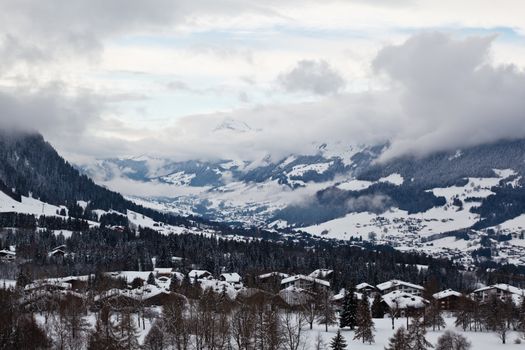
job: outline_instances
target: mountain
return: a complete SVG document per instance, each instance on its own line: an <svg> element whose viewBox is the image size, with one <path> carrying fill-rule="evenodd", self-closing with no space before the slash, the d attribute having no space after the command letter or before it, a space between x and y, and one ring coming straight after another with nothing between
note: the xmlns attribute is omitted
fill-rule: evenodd
<svg viewBox="0 0 525 350"><path fill-rule="evenodd" d="M62 158L50 144L45 141L42 135L35 133L17 132L0 130L0 190L4 202L0 204L1 212L11 211L24 212L34 214L38 212L52 215L64 208L70 216L88 219L92 218L91 212L96 211L126 213L130 211L148 216L152 219L172 224L189 224L200 218L188 218L162 213L139 205L126 199L120 194L98 185Z"/></svg>
<svg viewBox="0 0 525 350"><path fill-rule="evenodd" d="M444 250L450 248L467 251L469 256L476 250L488 248L481 245L480 237L488 234L495 247L504 241L519 239L525 226L525 190L523 186L525 169L525 140L503 141L447 152L441 152L418 158L409 155L385 161L378 161L388 145L321 144L302 154L291 154L277 160L267 157L257 160L223 160L211 162L192 160L183 162L145 157L137 159L102 160L93 166L83 166L81 170L110 187L118 188L116 179L141 183L146 188L162 188L161 194L139 195L128 193L128 198L142 205L182 214L190 213L214 220L264 228L290 228L323 237L342 239L356 238L373 239L395 246L426 250L433 254L442 254ZM516 252L497 253L506 258L525 253L517 248ZM450 242L448 237L462 237L471 239ZM430 248L433 244L442 245L439 249Z"/></svg>

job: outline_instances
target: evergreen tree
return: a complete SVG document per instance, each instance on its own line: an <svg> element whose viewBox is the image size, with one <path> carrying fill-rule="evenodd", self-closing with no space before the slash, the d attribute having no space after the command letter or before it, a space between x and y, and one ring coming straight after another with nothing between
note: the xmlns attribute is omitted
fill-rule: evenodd
<svg viewBox="0 0 525 350"><path fill-rule="evenodd" d="M343 309L340 316L340 328L348 327L353 330L356 325L357 311L358 301L355 294L355 288L352 286L345 290L345 295L343 301Z"/></svg>
<svg viewBox="0 0 525 350"><path fill-rule="evenodd" d="M409 336L406 330L402 325L401 327L397 329L393 336L389 339L389 343L387 347L385 347L385 350L410 350L410 341Z"/></svg>
<svg viewBox="0 0 525 350"><path fill-rule="evenodd" d="M338 329L336 336L331 340L330 347L333 350L344 350L347 348L347 344L346 341L339 330Z"/></svg>
<svg viewBox="0 0 525 350"><path fill-rule="evenodd" d="M177 292L179 289L179 281L176 273L173 273L173 274L170 281L170 285L169 287L171 292Z"/></svg>
<svg viewBox="0 0 525 350"><path fill-rule="evenodd" d="M371 307L372 315L373 318L384 318L385 312L385 308L383 303L382 302L381 295L378 293L376 293Z"/></svg>
<svg viewBox="0 0 525 350"><path fill-rule="evenodd" d="M371 316L369 303L367 295L363 294L362 300L359 302L357 316L357 328L355 332L354 339L361 339L363 343L367 342L371 344L374 342L374 337L373 333L375 329L373 321Z"/></svg>
<svg viewBox="0 0 525 350"><path fill-rule="evenodd" d="M148 276L147 281L148 284L151 285L156 285L155 277L154 276L152 271Z"/></svg>
<svg viewBox="0 0 525 350"><path fill-rule="evenodd" d="M16 287L22 289L20 288L24 288L26 285L31 283L31 279L28 274L28 273L22 270L18 273L16 280Z"/></svg>
<svg viewBox="0 0 525 350"><path fill-rule="evenodd" d="M472 320L472 301L465 296L461 296L459 300L457 310L455 314L456 317L455 324L456 327L461 327L465 331L471 326Z"/></svg>
<svg viewBox="0 0 525 350"><path fill-rule="evenodd" d="M412 350L426 350L433 347L431 343L425 338L426 334L426 329L422 321L419 317L415 317L410 325L408 329L410 348Z"/></svg>

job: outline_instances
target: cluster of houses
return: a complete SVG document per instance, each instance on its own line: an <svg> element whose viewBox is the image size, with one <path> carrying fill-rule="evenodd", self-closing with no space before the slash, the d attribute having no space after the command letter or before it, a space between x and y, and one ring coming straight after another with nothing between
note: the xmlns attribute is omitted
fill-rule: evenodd
<svg viewBox="0 0 525 350"><path fill-rule="evenodd" d="M170 284L174 281L181 283L185 278L193 284L198 283L203 290L211 289L217 293L225 293L230 300L253 297L257 295L289 307L296 307L311 300L319 291L331 291L332 270L318 269L307 275L302 274L294 275L278 272L269 272L256 277L255 286L249 287L244 286L242 278L238 273L222 273L216 278L207 270L192 270L186 275L171 268L155 268L154 271L125 271L106 273L109 277L126 281L126 287L112 288L97 295L85 293L90 276L82 276L46 279L26 285L24 289L24 300L28 308L38 309L43 302L55 298L71 297L84 301L89 299L96 304L108 303L116 307L139 304L144 306L161 305L173 298L185 298L182 295L171 291ZM365 295L371 298L379 296L387 312L395 311L397 315L405 315L409 311L425 308L431 301L424 298L424 287L419 285L399 280L391 280L375 285L361 283L355 286L356 295L359 300ZM482 303L493 295L503 300L511 299L517 304L521 303L525 295L525 290L505 284L497 284L477 289L467 296ZM456 291L448 289L432 294L432 299L437 302L441 310L454 311L463 295ZM341 307L345 293L344 289L331 298L336 307ZM151 278L153 274L154 283L147 283Z"/></svg>

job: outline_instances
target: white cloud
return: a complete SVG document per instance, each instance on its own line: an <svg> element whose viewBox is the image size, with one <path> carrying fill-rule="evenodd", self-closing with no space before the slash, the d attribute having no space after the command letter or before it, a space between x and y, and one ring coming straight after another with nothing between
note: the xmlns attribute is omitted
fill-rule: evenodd
<svg viewBox="0 0 525 350"><path fill-rule="evenodd" d="M293 69L285 73L279 74L278 81L287 92L308 92L320 95L326 95L339 92L345 85L345 81L338 72L329 65L326 61L322 60L317 61L313 60L300 60Z"/></svg>
<svg viewBox="0 0 525 350"><path fill-rule="evenodd" d="M313 152L314 144L335 140L351 143L374 143L392 139L391 157L408 152L422 154L445 148L456 148L503 138L523 137L523 67L525 60L522 35L525 31L522 1L503 0L496 6L485 0L455 2L417 1L283 1L203 0L182 1L98 0L60 1L4 0L0 7L0 126L37 129L71 157L101 157L150 153L180 158L236 158L259 159L270 153L276 158L291 152ZM250 133L216 132L214 128L228 118L245 122L253 129ZM176 118L190 101L195 107L191 110L220 112ZM460 34L414 34L426 28L439 28ZM303 94L284 94L274 86L276 79L290 92L307 92ZM146 73L123 79L121 71ZM504 32L498 39L486 34L492 29ZM179 106L173 96L187 92ZM169 96L165 85L174 82Z"/></svg>

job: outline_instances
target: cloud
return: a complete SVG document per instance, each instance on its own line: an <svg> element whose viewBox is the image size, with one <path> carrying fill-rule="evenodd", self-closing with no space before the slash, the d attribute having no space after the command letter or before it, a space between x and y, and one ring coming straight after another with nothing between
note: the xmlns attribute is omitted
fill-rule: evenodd
<svg viewBox="0 0 525 350"><path fill-rule="evenodd" d="M388 196L384 195L363 195L355 198L351 198L346 201L345 205L348 212L369 212L378 214L383 213L387 210L392 207L393 203L392 199Z"/></svg>
<svg viewBox="0 0 525 350"><path fill-rule="evenodd" d="M499 140L525 137L524 113L525 105L525 74L514 65L493 65L490 60L491 46L495 36L458 38L441 33L425 33L412 37L400 45L386 47L379 52L373 63L376 72L385 74L390 80L390 90L399 93L399 123L403 126L393 135L391 148L384 156L388 158L408 153L424 155L434 151L455 149Z"/></svg>
<svg viewBox="0 0 525 350"><path fill-rule="evenodd" d="M288 72L280 74L278 78L278 81L283 88L289 92L308 92L319 95L326 95L339 92L345 85L345 81L339 72L334 69L324 60L300 60L294 68Z"/></svg>

